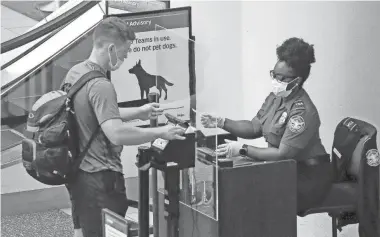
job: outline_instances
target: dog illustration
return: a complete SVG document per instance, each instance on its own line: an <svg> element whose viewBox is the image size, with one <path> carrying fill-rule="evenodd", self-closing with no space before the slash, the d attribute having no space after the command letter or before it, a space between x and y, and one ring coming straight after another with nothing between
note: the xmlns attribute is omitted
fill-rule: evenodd
<svg viewBox="0 0 380 237"><path fill-rule="evenodd" d="M145 98L144 97L144 91L147 99L150 88L156 86L159 91L160 97L161 99L163 89L165 92L165 98L163 99L167 100L167 90L166 85L171 86L175 85L174 84L169 82L164 78L162 76L158 76L152 75L146 72L141 65L141 60L139 60L129 71L130 74L135 74L138 80L139 86L140 87L141 99ZM157 81L157 86L156 83L156 79Z"/></svg>

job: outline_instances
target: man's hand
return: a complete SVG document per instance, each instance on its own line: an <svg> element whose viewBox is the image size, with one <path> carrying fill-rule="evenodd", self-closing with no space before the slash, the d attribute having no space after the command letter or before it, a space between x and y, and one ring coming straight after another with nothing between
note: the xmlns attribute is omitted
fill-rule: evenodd
<svg viewBox="0 0 380 237"><path fill-rule="evenodd" d="M140 108L139 119L143 120L144 121L150 119L155 119L159 116L163 114L163 109L161 109L159 104L157 103L150 103L142 106Z"/></svg>
<svg viewBox="0 0 380 237"><path fill-rule="evenodd" d="M216 154L219 156L224 156L224 155L228 158L238 156L241 154L239 152L243 145L243 144L237 141L233 141L226 139L225 138L225 142L227 143L219 145L216 150Z"/></svg>
<svg viewBox="0 0 380 237"><path fill-rule="evenodd" d="M167 140L185 140L186 138L182 136L185 132L185 131L183 128L177 127L171 125L167 125L159 128L163 130L162 131L160 137L161 138Z"/></svg>

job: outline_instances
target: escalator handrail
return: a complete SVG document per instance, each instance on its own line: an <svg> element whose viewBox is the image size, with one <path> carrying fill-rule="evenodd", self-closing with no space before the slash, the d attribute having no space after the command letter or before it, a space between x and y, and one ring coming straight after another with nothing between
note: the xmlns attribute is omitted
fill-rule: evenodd
<svg viewBox="0 0 380 237"><path fill-rule="evenodd" d="M29 70L20 76L1 87L1 95L0 95L2 100L10 92L15 84L17 84L26 79L32 74L34 73L44 65L45 65L53 60L52 59L62 54L62 52L65 52L68 48L72 47L72 44L82 37L95 28L95 26L99 24L99 21L82 34L76 38L71 41L71 42L67 44L67 46L60 50L55 54L51 56L33 68Z"/></svg>
<svg viewBox="0 0 380 237"><path fill-rule="evenodd" d="M35 44L25 51L11 60L7 62L0 66L0 70L3 70L28 54L41 45L52 37L56 34L62 29L67 26L70 22L69 23L58 28L53 30L53 32L49 35L40 41ZM3 89L3 86L0 88Z"/></svg>
<svg viewBox="0 0 380 237"><path fill-rule="evenodd" d="M5 42L1 44L1 53L5 53L28 43L39 38L60 27L70 22L78 17L102 1L84 1L79 4L56 18L39 27L19 36Z"/></svg>

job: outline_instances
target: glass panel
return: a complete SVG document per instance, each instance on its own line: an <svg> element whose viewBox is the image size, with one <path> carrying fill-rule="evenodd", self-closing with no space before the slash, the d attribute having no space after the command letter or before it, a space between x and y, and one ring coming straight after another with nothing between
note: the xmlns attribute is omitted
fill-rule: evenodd
<svg viewBox="0 0 380 237"><path fill-rule="evenodd" d="M200 99L204 90L205 80L203 72L207 64L209 54L207 50L203 45L188 38L188 28L166 29L156 24L156 33L154 37L155 44L153 45L156 56L156 75L155 90L164 93L163 84L163 78L170 79L174 85L168 89L169 95L175 98L174 100L168 99L161 100L161 107L169 109L166 112L182 120L190 121L191 125L206 137L198 136L196 147L197 151L197 156L195 160L195 167L185 170L181 172L181 191L180 200L182 204L213 219L218 220L218 173L216 168L218 165L218 161L217 157L213 156L217 141L218 131L216 128L207 129L203 128L200 122L201 113L196 109L190 112L193 108L200 108L200 111L205 110L204 104L216 103L210 96L205 97L208 101L205 103ZM196 87L191 96L189 88L195 83L190 79L193 74L189 72L189 47L194 47L195 56L196 82ZM158 189L162 194L164 187L164 183L161 175ZM208 109L208 113L212 113L212 109Z"/></svg>

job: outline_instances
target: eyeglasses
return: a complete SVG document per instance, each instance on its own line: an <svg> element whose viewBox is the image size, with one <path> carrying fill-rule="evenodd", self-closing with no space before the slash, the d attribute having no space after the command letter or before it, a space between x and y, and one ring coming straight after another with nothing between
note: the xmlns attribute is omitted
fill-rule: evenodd
<svg viewBox="0 0 380 237"><path fill-rule="evenodd" d="M275 70L270 70L270 74L271 78L276 80L280 82L283 82L284 80L289 79L293 80L297 78L299 76L287 76L279 74L277 74L273 71Z"/></svg>

